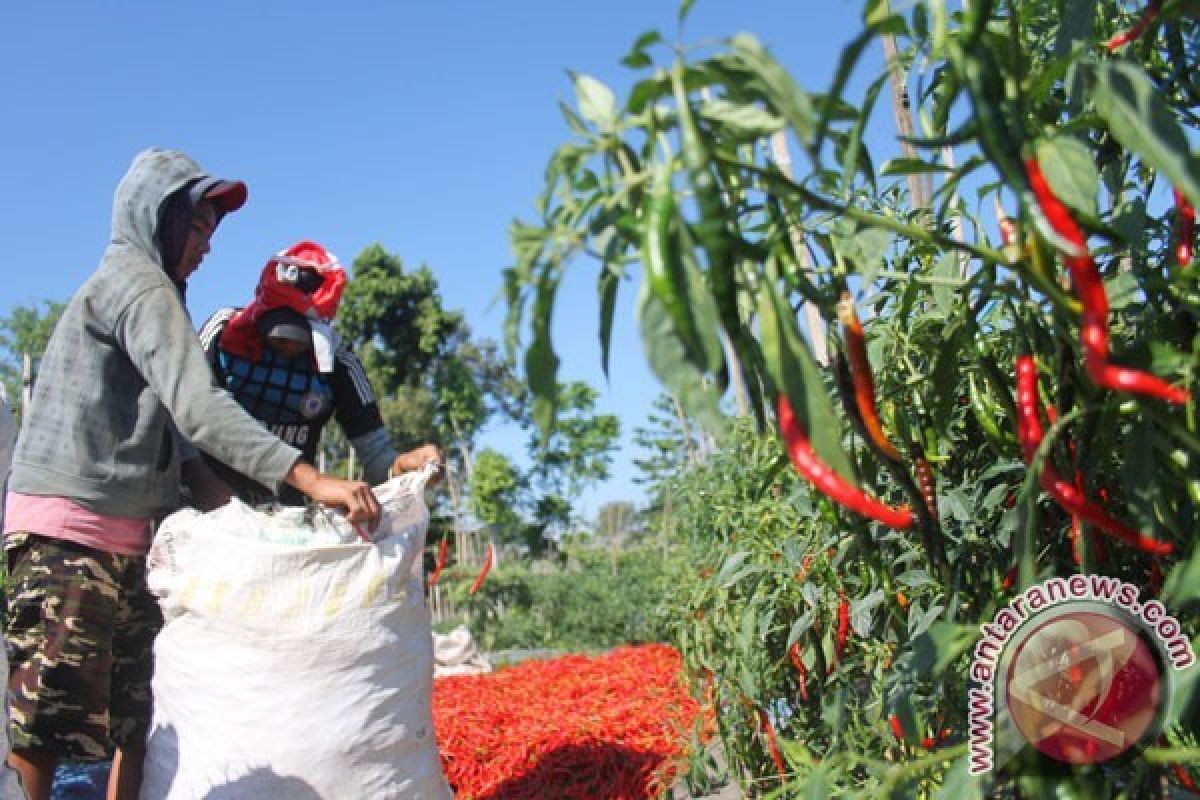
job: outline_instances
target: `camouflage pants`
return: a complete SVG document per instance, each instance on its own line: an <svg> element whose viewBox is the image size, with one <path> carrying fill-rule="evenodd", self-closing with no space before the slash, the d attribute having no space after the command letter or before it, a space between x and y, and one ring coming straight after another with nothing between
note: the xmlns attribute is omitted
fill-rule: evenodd
<svg viewBox="0 0 1200 800"><path fill-rule="evenodd" d="M143 739L149 724L151 704L152 643L163 622L157 605L145 586L145 558L108 553L71 542L24 533L8 533L4 542L9 570L7 644L10 663L9 696L13 749L56 753L61 758L83 761L111 758L112 748Z"/></svg>

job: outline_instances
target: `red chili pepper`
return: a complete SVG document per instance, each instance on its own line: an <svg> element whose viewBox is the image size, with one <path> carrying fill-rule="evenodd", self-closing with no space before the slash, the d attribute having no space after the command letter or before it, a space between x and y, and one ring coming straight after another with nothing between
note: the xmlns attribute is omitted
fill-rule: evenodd
<svg viewBox="0 0 1200 800"><path fill-rule="evenodd" d="M493 562L494 554L494 546L490 543L481 569L478 575L469 590L469 594L475 594L483 584L489 572Z"/></svg>
<svg viewBox="0 0 1200 800"><path fill-rule="evenodd" d="M1118 33L1109 39L1105 46L1110 52L1114 52L1141 37L1160 12L1163 4L1163 0L1151 0L1135 24L1126 30Z"/></svg>
<svg viewBox="0 0 1200 800"><path fill-rule="evenodd" d="M1040 484L1055 501L1067 511L1114 537L1148 553L1164 555L1173 551L1172 544L1148 537L1114 519L1100 506L1086 499L1081 491L1060 476L1050 463L1044 463L1040 477ZM1031 464L1044 436L1044 431L1038 413L1039 403L1037 385L1036 365L1031 355L1018 356L1016 364L1016 395L1018 436L1026 462Z"/></svg>
<svg viewBox="0 0 1200 800"><path fill-rule="evenodd" d="M1176 763L1172 765L1172 770L1176 778L1180 785L1194 793L1200 792L1195 781L1185 767L1181 764Z"/></svg>
<svg viewBox="0 0 1200 800"><path fill-rule="evenodd" d="M786 765L777 744L775 731L766 713L762 710L757 710L756 712L760 728L766 740L768 751L781 781L787 781L787 772Z"/></svg>
<svg viewBox="0 0 1200 800"><path fill-rule="evenodd" d="M1191 394L1186 388L1172 386L1161 378L1142 371L1109 363L1108 302L1103 283L1088 251L1084 234L1072 217L1069 210L1053 193L1035 157L1025 161L1031 188L1042 210L1055 233L1070 245L1072 251L1064 253L1064 260L1071 275L1073 287L1082 304L1081 337L1086 369L1092 381L1102 387L1160 398L1169 403L1186 404Z"/></svg>
<svg viewBox="0 0 1200 800"><path fill-rule="evenodd" d="M1007 571L1002 579L1002 589L1009 590L1016 584L1017 568L1014 566Z"/></svg>
<svg viewBox="0 0 1200 800"><path fill-rule="evenodd" d="M798 681L798 690L803 701L807 703L809 700L809 692L807 686L807 670L802 657L799 644L797 641L789 649L789 657L797 673Z"/></svg>
<svg viewBox="0 0 1200 800"><path fill-rule="evenodd" d="M901 721L897 715L893 713L889 717L888 721L891 729L896 738L902 741L906 738Z"/></svg>
<svg viewBox="0 0 1200 800"><path fill-rule="evenodd" d="M796 417L786 396L780 395L777 405L779 424L790 457L798 472L824 494L841 505L864 516L894 528L905 529L912 526L914 519L913 513L907 506L891 507L869 496L836 473L827 465L822 462L813 449L806 430Z"/></svg>
<svg viewBox="0 0 1200 800"><path fill-rule="evenodd" d="M1188 267L1193 260L1195 235L1196 209L1182 192L1176 188L1173 192L1176 209L1176 245L1175 254L1178 265L1182 268Z"/></svg>
<svg viewBox="0 0 1200 800"><path fill-rule="evenodd" d="M852 298L848 292L843 292L836 307L838 318L842 325L847 355L850 365L856 407L864 429L877 448L894 461L901 461L901 455L888 439L882 428L875 401L875 389L872 370L867 354L863 329Z"/></svg>
<svg viewBox="0 0 1200 800"><path fill-rule="evenodd" d="M443 537L439 545L437 560L428 582L429 587L436 585L447 562L448 554L448 538Z"/></svg>
<svg viewBox="0 0 1200 800"><path fill-rule="evenodd" d="M846 646L848 640L850 629L850 604L843 593L840 600L837 613L838 620L835 637L835 663L839 662Z"/></svg>

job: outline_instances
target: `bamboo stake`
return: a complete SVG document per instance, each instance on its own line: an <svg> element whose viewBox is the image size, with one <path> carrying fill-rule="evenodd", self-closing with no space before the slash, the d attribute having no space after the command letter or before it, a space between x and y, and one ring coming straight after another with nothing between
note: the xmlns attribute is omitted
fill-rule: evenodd
<svg viewBox="0 0 1200 800"><path fill-rule="evenodd" d="M825 322L818 309L812 302L805 300L803 310L815 358L823 367L829 364ZM774 134L771 139L772 154L775 162L780 170L790 181L793 177L791 158L786 135L782 130ZM812 277L814 271L814 265L806 245L803 232L799 225L789 225L789 237L800 262L801 269Z"/></svg>
<svg viewBox="0 0 1200 800"><path fill-rule="evenodd" d="M892 96L894 116L899 134L906 137L914 137L915 131L911 114L910 100L906 82L906 76L899 61L895 37L891 35L882 35L882 39ZM929 209L932 193L929 176L914 173L907 176L914 207L924 209ZM906 158L917 159L916 149L906 141L901 141L901 148Z"/></svg>

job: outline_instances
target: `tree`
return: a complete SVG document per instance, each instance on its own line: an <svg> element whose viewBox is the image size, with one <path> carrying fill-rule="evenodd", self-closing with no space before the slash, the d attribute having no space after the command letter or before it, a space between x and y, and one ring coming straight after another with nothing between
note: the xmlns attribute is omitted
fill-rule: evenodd
<svg viewBox="0 0 1200 800"><path fill-rule="evenodd" d="M426 265L406 274L401 258L389 253L378 243L365 248L353 261L353 278L347 285L338 314L337 326L340 333L354 343L379 392L388 397L402 387L415 387L426 383L431 369L443 355L452 351L465 332L462 314L445 310L438 289L437 280Z"/></svg>
<svg viewBox="0 0 1200 800"><path fill-rule="evenodd" d="M664 482L680 472L689 464L694 462L701 451L701 443L696 437L696 432L683 416L678 405L670 395L663 393L656 398L645 424L634 429L634 442L641 454L632 460L639 473L634 478L635 483L647 486L653 498L657 497Z"/></svg>
<svg viewBox="0 0 1200 800"><path fill-rule="evenodd" d="M530 442L530 450L537 464L534 473L542 494L537 503L535 514L540 522L550 527L565 527L570 521L571 506L569 498L576 498L586 488L609 477L612 457L619 435L619 419L614 415L594 413L598 391L582 382L571 382L558 387L559 413L557 424L548 432L539 427L533 429Z"/></svg>
<svg viewBox="0 0 1200 800"><path fill-rule="evenodd" d="M520 518L518 511L522 481L520 474L508 457L491 448L485 448L475 456L472 478L469 485L468 506L472 514L480 521L491 527L496 538L502 542L515 540Z"/></svg>
<svg viewBox="0 0 1200 800"><path fill-rule="evenodd" d="M9 316L0 318L0 376L13 406L20 414L22 401L21 388L24 356L30 356L35 376L38 362L44 352L54 328L66 307L65 303L43 300L40 305L16 306Z"/></svg>

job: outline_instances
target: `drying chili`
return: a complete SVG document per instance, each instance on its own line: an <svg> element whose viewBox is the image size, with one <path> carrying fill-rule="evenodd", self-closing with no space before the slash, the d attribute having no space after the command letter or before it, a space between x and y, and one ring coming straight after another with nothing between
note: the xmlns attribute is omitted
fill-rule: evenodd
<svg viewBox="0 0 1200 800"><path fill-rule="evenodd" d="M716 733L712 708L691 696L682 680L682 657L665 644L618 648L598 657L576 655L526 661L489 674L440 677L434 681L432 704L434 723L443 769L459 800L582 800L661 797L677 779L691 749L687 731L696 730L701 748Z"/></svg>
<svg viewBox="0 0 1200 800"><path fill-rule="evenodd" d="M481 570L469 589L469 594L474 594L481 588L492 566L494 558L494 547L490 542L488 548Z"/></svg>
<svg viewBox="0 0 1200 800"><path fill-rule="evenodd" d="M439 544L437 560L433 571L430 576L428 583L429 588L436 585L445 566L448 558L448 538L444 537Z"/></svg>
<svg viewBox="0 0 1200 800"><path fill-rule="evenodd" d="M1175 249L1176 261L1181 268L1187 268L1193 260L1195 235L1196 209L1182 192L1176 188L1173 192L1176 209L1176 245Z"/></svg>
<svg viewBox="0 0 1200 800"><path fill-rule="evenodd" d="M894 528L903 529L911 527L915 516L907 506L891 507L869 496L836 473L817 456L805 429L796 416L786 396L781 395L777 401L778 421L790 457L798 472L830 499L855 512Z"/></svg>
<svg viewBox="0 0 1200 800"><path fill-rule="evenodd" d="M1064 253L1064 260L1070 273L1074 289L1082 303L1081 337L1086 369L1093 382L1102 387L1160 398L1172 404L1187 404L1190 395L1186 388L1172 386L1161 378L1139 370L1109 363L1108 300L1103 283L1087 248L1085 236L1067 208L1053 193L1035 157L1026 161L1027 176L1034 194L1053 231L1069 245L1070 250Z"/></svg>
<svg viewBox="0 0 1200 800"><path fill-rule="evenodd" d="M1040 484L1055 501L1069 513L1080 518L1113 537L1148 553L1162 555L1170 553L1173 549L1172 544L1148 537L1114 519L1100 505L1088 500L1076 486L1061 477L1051 463L1045 463L1041 471ZM1026 462L1031 464L1045 435L1039 415L1036 365L1031 355L1018 356L1016 364L1016 387L1018 418L1018 436Z"/></svg>
<svg viewBox="0 0 1200 800"><path fill-rule="evenodd" d="M901 461L900 454L887 438L883 430L876 406L875 389L871 367L867 354L863 329L852 298L848 292L842 292L836 307L837 315L842 327L847 357L850 363L855 405L867 436L883 454L895 461Z"/></svg>
<svg viewBox="0 0 1200 800"><path fill-rule="evenodd" d="M1119 32L1108 40L1105 46L1110 52L1114 52L1141 37L1160 12L1163 4L1163 0L1151 0L1134 25L1124 31Z"/></svg>

